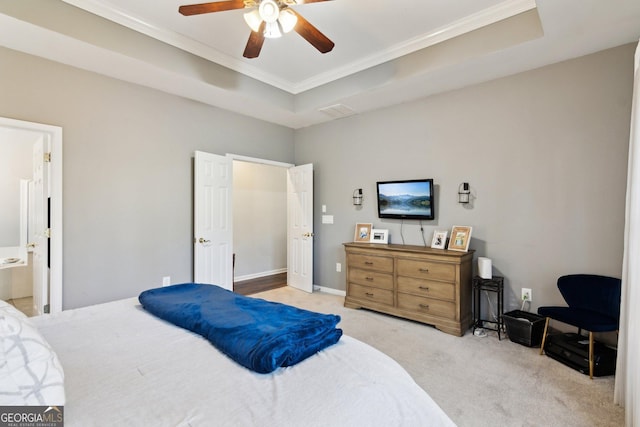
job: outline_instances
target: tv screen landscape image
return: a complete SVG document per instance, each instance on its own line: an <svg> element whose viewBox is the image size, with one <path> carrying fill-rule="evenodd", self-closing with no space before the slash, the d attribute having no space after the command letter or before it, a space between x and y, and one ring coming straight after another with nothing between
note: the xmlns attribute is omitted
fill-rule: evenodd
<svg viewBox="0 0 640 427"><path fill-rule="evenodd" d="M413 180L377 182L378 217L383 218L430 220L434 219L433 179L420 179Z"/></svg>

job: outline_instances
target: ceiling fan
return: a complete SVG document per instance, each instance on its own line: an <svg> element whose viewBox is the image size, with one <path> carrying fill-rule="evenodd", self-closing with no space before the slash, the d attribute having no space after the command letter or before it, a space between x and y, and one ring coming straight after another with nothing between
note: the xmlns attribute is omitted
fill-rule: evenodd
<svg viewBox="0 0 640 427"><path fill-rule="evenodd" d="M265 38L274 38L281 37L283 33L288 33L291 29L295 31L322 53L327 53L333 49L334 43L323 34L290 6L308 3L322 2L331 0L226 0L213 2L179 6L179 12L186 16L247 8L251 10L244 14L245 21L252 30L243 54L247 58L255 58L259 56Z"/></svg>

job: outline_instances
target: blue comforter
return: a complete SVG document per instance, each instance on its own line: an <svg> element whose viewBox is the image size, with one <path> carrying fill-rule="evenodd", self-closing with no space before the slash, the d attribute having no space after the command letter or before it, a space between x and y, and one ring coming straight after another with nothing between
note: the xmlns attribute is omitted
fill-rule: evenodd
<svg viewBox="0 0 640 427"><path fill-rule="evenodd" d="M287 305L239 295L214 285L187 283L148 290L140 293L139 300L145 309L158 317L201 335L207 339L216 347L241 365L260 373L269 373L280 367L292 366L328 346L335 344L341 338L342 330L335 327L340 320L339 316L312 312Z"/></svg>

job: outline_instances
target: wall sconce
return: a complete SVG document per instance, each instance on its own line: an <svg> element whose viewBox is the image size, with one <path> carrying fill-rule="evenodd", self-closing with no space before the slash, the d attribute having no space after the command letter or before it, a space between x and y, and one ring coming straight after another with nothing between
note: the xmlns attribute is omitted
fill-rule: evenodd
<svg viewBox="0 0 640 427"><path fill-rule="evenodd" d="M468 204L470 201L470 194L469 185L467 182L463 182L465 183L460 184L458 192L458 202L462 204Z"/></svg>
<svg viewBox="0 0 640 427"><path fill-rule="evenodd" d="M363 197L362 189L361 188L359 189L354 190L353 195L353 204L354 206L358 206L362 205Z"/></svg>

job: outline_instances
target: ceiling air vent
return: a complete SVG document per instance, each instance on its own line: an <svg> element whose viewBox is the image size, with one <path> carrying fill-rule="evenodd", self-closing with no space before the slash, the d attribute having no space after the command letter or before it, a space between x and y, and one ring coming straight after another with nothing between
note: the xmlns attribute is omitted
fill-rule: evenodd
<svg viewBox="0 0 640 427"><path fill-rule="evenodd" d="M333 118L341 118L353 115L356 113L353 109L343 104L335 104L330 106L324 107L319 109L319 111Z"/></svg>

